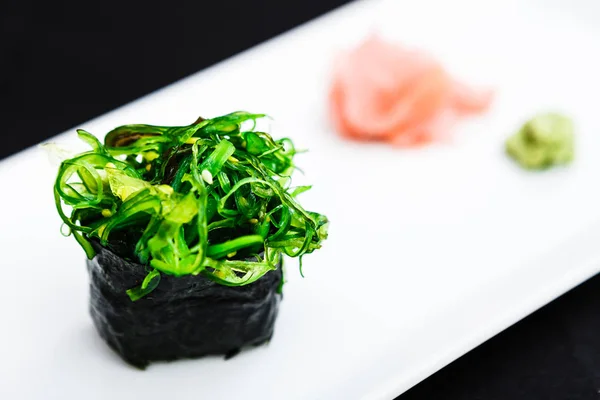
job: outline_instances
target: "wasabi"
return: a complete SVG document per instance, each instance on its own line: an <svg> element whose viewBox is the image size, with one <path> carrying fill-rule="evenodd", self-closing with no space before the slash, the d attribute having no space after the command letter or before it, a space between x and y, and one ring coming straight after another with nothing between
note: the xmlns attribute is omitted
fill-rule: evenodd
<svg viewBox="0 0 600 400"><path fill-rule="evenodd" d="M525 169L544 169L556 165L566 165L574 160L574 129L572 120L568 117L558 113L544 113L536 116L528 121L513 135L506 140L506 152Z"/></svg>

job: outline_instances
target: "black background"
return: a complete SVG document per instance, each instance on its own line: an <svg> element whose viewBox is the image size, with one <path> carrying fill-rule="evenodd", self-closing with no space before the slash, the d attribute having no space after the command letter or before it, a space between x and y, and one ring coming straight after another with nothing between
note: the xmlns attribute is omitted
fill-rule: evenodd
<svg viewBox="0 0 600 400"><path fill-rule="evenodd" d="M346 2L342 0L297 0L158 2L65 1L59 2L2 0L0 4L0 88L1 124L0 158L41 141L274 36ZM600 278L596 277L479 347L406 393L399 399L600 399Z"/></svg>
<svg viewBox="0 0 600 400"><path fill-rule="evenodd" d="M343 0L316 0L308 1L290 0L234 1L228 0L210 1L84 1L0 0L0 13L2 32L0 40L0 89L2 105L2 137L11 136L0 143L0 157L40 141L204 68L276 35L347 2Z"/></svg>

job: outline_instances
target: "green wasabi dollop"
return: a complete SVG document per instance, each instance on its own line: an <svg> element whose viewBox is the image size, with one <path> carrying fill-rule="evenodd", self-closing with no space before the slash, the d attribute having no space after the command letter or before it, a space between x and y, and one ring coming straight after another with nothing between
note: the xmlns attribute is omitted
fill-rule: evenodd
<svg viewBox="0 0 600 400"><path fill-rule="evenodd" d="M506 140L506 152L523 167L527 169L542 169L557 165L569 164L574 158L574 126L570 118L558 113L542 113L529 120L513 135Z"/></svg>

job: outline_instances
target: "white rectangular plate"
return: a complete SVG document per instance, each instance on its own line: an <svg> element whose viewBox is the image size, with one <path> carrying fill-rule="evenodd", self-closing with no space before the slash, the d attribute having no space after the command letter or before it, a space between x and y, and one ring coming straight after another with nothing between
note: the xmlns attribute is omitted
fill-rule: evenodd
<svg viewBox="0 0 600 400"><path fill-rule="evenodd" d="M288 263L288 282L273 342L226 361L216 358L153 365L143 373L124 364L95 334L87 309L88 288L83 253L72 238L61 237L51 192L55 170L41 149L31 149L0 163L2 226L0 233L1 286L0 295L0 398L55 399L283 399L390 399L534 310L598 272L600 261L600 156L600 123L598 105L600 60L598 54L600 9L595 1L573 1L568 9L557 1L360 1L81 126L99 136L123 123L187 124L199 115L214 116L240 109L273 115L273 135L288 136L311 152L297 158L315 188L302 198L307 207L327 214L331 221L330 238L320 253L305 257L305 279L300 278L294 263ZM326 119L326 96L332 60L340 49L354 45L375 28L390 38L431 51L456 75L474 83L489 83L499 90L491 113L460 125L453 143L412 150L346 142L336 135ZM503 155L503 141L529 114L555 108L573 116L577 124L577 158L572 167L540 173L526 173ZM76 144L74 131L55 139L65 144Z"/></svg>

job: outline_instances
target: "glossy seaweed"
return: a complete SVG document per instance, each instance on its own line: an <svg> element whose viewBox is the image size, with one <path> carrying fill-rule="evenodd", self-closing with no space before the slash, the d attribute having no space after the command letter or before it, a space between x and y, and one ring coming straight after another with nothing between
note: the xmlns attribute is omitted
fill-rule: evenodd
<svg viewBox="0 0 600 400"><path fill-rule="evenodd" d="M64 159L60 165L54 188L56 206L67 234L71 234L86 252L91 284L90 312L101 336L129 363L142 368L153 361L195 357L211 354L233 355L243 347L266 342L272 335L283 283L281 264L283 255L300 258L320 248L327 235L328 220L324 215L305 210L295 198L310 186L291 187L291 175L296 168L293 159L297 152L291 140L286 138L275 140L269 134L256 130L256 122L265 115L236 112L209 120L200 118L191 125L173 127L135 124L118 127L106 134L103 144L90 133L78 130L79 137L90 146L91 150Z"/></svg>

